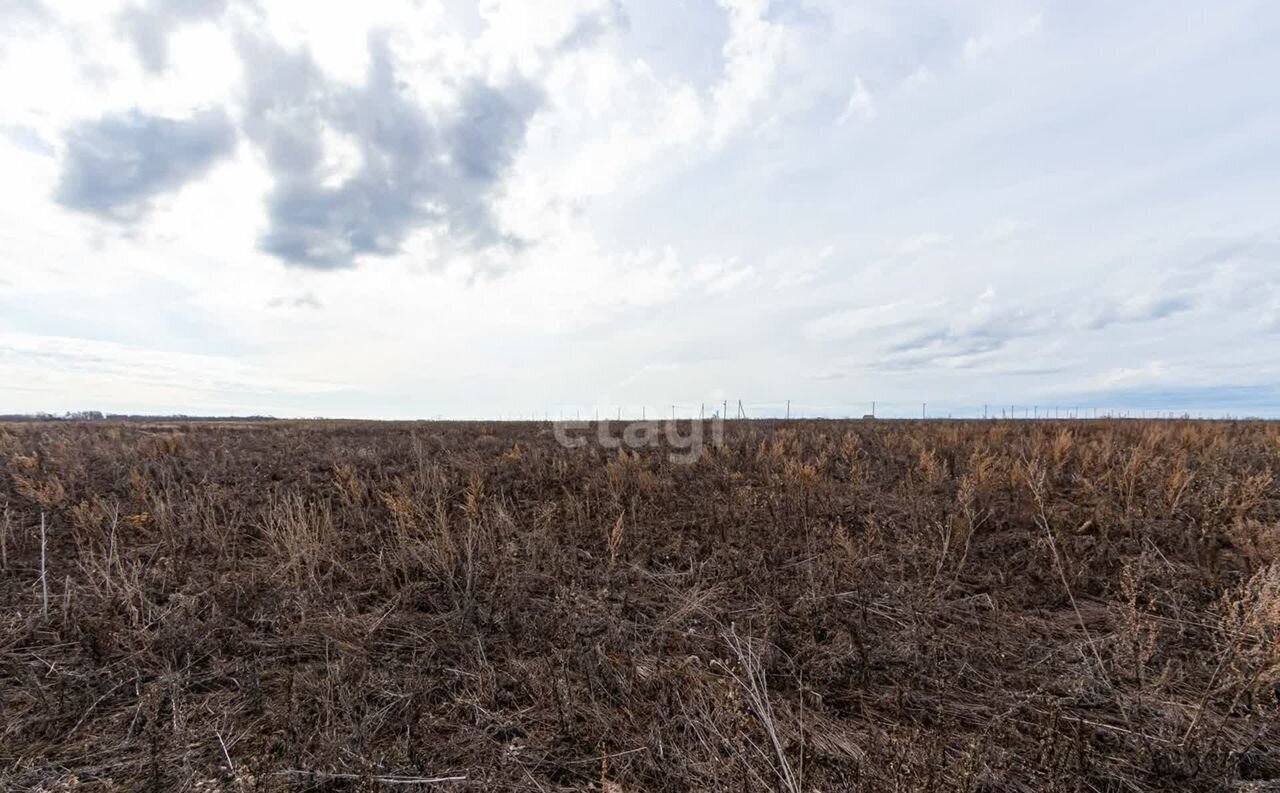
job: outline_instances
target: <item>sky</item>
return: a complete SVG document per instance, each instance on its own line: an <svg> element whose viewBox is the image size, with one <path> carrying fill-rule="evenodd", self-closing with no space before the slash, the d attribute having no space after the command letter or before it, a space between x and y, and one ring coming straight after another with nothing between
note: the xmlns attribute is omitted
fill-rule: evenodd
<svg viewBox="0 0 1280 793"><path fill-rule="evenodd" d="M7 0L0 16L0 413L94 409L110 412L394 418L490 418L694 414L740 400L748 414L855 415L955 415L1077 408L1280 416L1280 23L1280 5L1264 2L721 0L378 0L325 4L263 0L132 0L122 3Z"/></svg>

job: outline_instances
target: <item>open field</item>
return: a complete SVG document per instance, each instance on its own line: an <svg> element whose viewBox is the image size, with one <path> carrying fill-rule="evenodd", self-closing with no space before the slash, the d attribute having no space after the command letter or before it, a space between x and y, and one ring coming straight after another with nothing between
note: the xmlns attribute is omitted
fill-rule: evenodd
<svg viewBox="0 0 1280 793"><path fill-rule="evenodd" d="M724 443L688 465L670 462L664 450L563 449L543 424L286 423L230 425L0 424L0 790L289 790L908 791L1280 790L1280 468L1280 425L1264 423L1129 422L729 422Z"/></svg>

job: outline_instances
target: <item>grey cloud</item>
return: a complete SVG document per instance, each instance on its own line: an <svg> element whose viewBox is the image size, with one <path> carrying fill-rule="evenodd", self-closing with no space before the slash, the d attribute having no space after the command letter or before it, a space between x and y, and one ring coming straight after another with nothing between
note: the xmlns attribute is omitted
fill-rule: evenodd
<svg viewBox="0 0 1280 793"><path fill-rule="evenodd" d="M797 2L793 0L780 0L782 1L769 3L764 10L763 16L766 21L777 24L796 25L806 25L818 27L828 26L832 23L831 13L806 2Z"/></svg>
<svg viewBox="0 0 1280 793"><path fill-rule="evenodd" d="M51 17L48 10L40 0L7 0L3 7L0 7L0 29L18 29L23 26L40 26L50 21Z"/></svg>
<svg viewBox="0 0 1280 793"><path fill-rule="evenodd" d="M319 300L313 293L308 292L292 298L278 297L272 299L268 302L268 306L272 308L318 309L322 308L322 304Z"/></svg>
<svg viewBox="0 0 1280 793"><path fill-rule="evenodd" d="M235 130L224 112L212 109L183 120L147 115L134 111L80 124L70 130L66 138L66 151L55 199L66 207L122 223L133 222L145 213L154 197L177 189L208 171L211 166L234 149L236 140Z"/></svg>
<svg viewBox="0 0 1280 793"><path fill-rule="evenodd" d="M48 11L40 0L9 0L0 11L0 20L7 22L11 20L27 20L43 22L48 20L49 16Z"/></svg>
<svg viewBox="0 0 1280 793"><path fill-rule="evenodd" d="M459 86L458 110L448 118L434 118L409 98L398 80L385 35L369 38L370 68L365 86L353 88L327 80L306 52L287 53L272 42L244 38L240 47L249 77L245 125L246 134L264 151L275 183L268 199L269 228L259 242L260 248L291 265L322 269L353 266L355 256L396 254L412 231L426 227L444 228L454 243L475 248L517 242L500 233L489 202L522 145L529 120L543 102L539 91L525 82L496 87L477 80ZM323 132L327 129L353 140L361 156L357 170L337 184L324 169Z"/></svg>
<svg viewBox="0 0 1280 793"><path fill-rule="evenodd" d="M1273 228L1263 233L1244 237L1220 239L1198 240L1187 245L1183 254L1187 259L1187 264L1182 268L1198 275L1204 270L1217 267L1237 261L1269 261L1280 257L1280 239L1276 238L1277 229Z"/></svg>
<svg viewBox="0 0 1280 793"><path fill-rule="evenodd" d="M1052 331L1058 321L1053 312L1034 313L1017 308L995 310L982 317L962 317L954 321L917 320L911 323L911 332L890 342L875 363L877 367L896 370L912 370L940 366L955 368L971 368L987 364L989 356L1020 340L1044 336Z"/></svg>
<svg viewBox="0 0 1280 793"><path fill-rule="evenodd" d="M960 368L985 367L990 356L1021 340L1052 336L1056 330L1070 324L1073 318L1069 313L1053 310L1034 312L1021 309L998 309L980 318L962 317L956 321L917 321L911 324L912 332L903 334L887 345L877 365L887 369L911 370L937 366ZM1157 298L1138 298L1125 301L1098 301L1084 318L1084 327L1090 330L1099 330L1114 324L1148 322L1176 315L1195 308L1195 301L1184 295L1171 295Z"/></svg>
<svg viewBox="0 0 1280 793"><path fill-rule="evenodd" d="M626 30L629 26L629 16L619 0L612 0L606 6L591 13L582 14L568 34L562 39L558 48L562 53L590 46L612 30Z"/></svg>
<svg viewBox="0 0 1280 793"><path fill-rule="evenodd" d="M51 23L52 18L48 10L40 0L5 0L0 6L0 60L3 60L10 43L39 33Z"/></svg>
<svg viewBox="0 0 1280 793"><path fill-rule="evenodd" d="M120 28L131 41L143 66L150 72L157 73L164 71L168 64L168 40L171 33L182 25L207 19L216 19L224 13L227 7L227 0L150 0L140 5L132 5L121 12L118 21Z"/></svg>
<svg viewBox="0 0 1280 793"><path fill-rule="evenodd" d="M54 147L35 130L29 127L20 125L6 125L0 127L0 135L8 139L16 145L33 153L51 157L55 152Z"/></svg>
<svg viewBox="0 0 1280 793"><path fill-rule="evenodd" d="M1182 295L1172 295L1159 298L1122 302L1111 301L1096 303L1087 322L1087 327L1091 330L1100 330L1114 324L1154 321L1191 310L1195 304L1189 297Z"/></svg>
<svg viewBox="0 0 1280 793"><path fill-rule="evenodd" d="M977 358L1000 350L1018 337L991 329L980 329L969 332L947 329L930 333L893 345L878 363L883 367L890 369L913 369L941 365L961 366L970 364Z"/></svg>

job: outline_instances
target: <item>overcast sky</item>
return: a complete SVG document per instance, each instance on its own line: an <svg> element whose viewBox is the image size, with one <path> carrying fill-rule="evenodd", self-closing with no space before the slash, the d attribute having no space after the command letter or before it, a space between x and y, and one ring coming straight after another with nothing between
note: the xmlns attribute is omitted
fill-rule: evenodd
<svg viewBox="0 0 1280 793"><path fill-rule="evenodd" d="M6 0L0 17L0 412L74 410L371 417L505 416L601 410L697 412L699 403L742 399L751 411L862 415L876 399L882 413L981 412L983 403L1280 414L1280 6L1266 2L861 2L846 0L592 0L285 2L270 0L144 0L128 3Z"/></svg>

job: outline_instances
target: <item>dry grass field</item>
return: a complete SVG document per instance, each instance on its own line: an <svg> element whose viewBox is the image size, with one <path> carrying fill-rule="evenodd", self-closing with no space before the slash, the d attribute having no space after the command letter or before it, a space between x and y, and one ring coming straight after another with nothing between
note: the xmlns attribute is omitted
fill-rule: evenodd
<svg viewBox="0 0 1280 793"><path fill-rule="evenodd" d="M543 423L0 424L0 789L8 791L301 791L305 790L644 791L1232 791L1280 789L1280 424L1256 422L729 422L724 443L688 465L671 462L663 450L563 449Z"/></svg>

